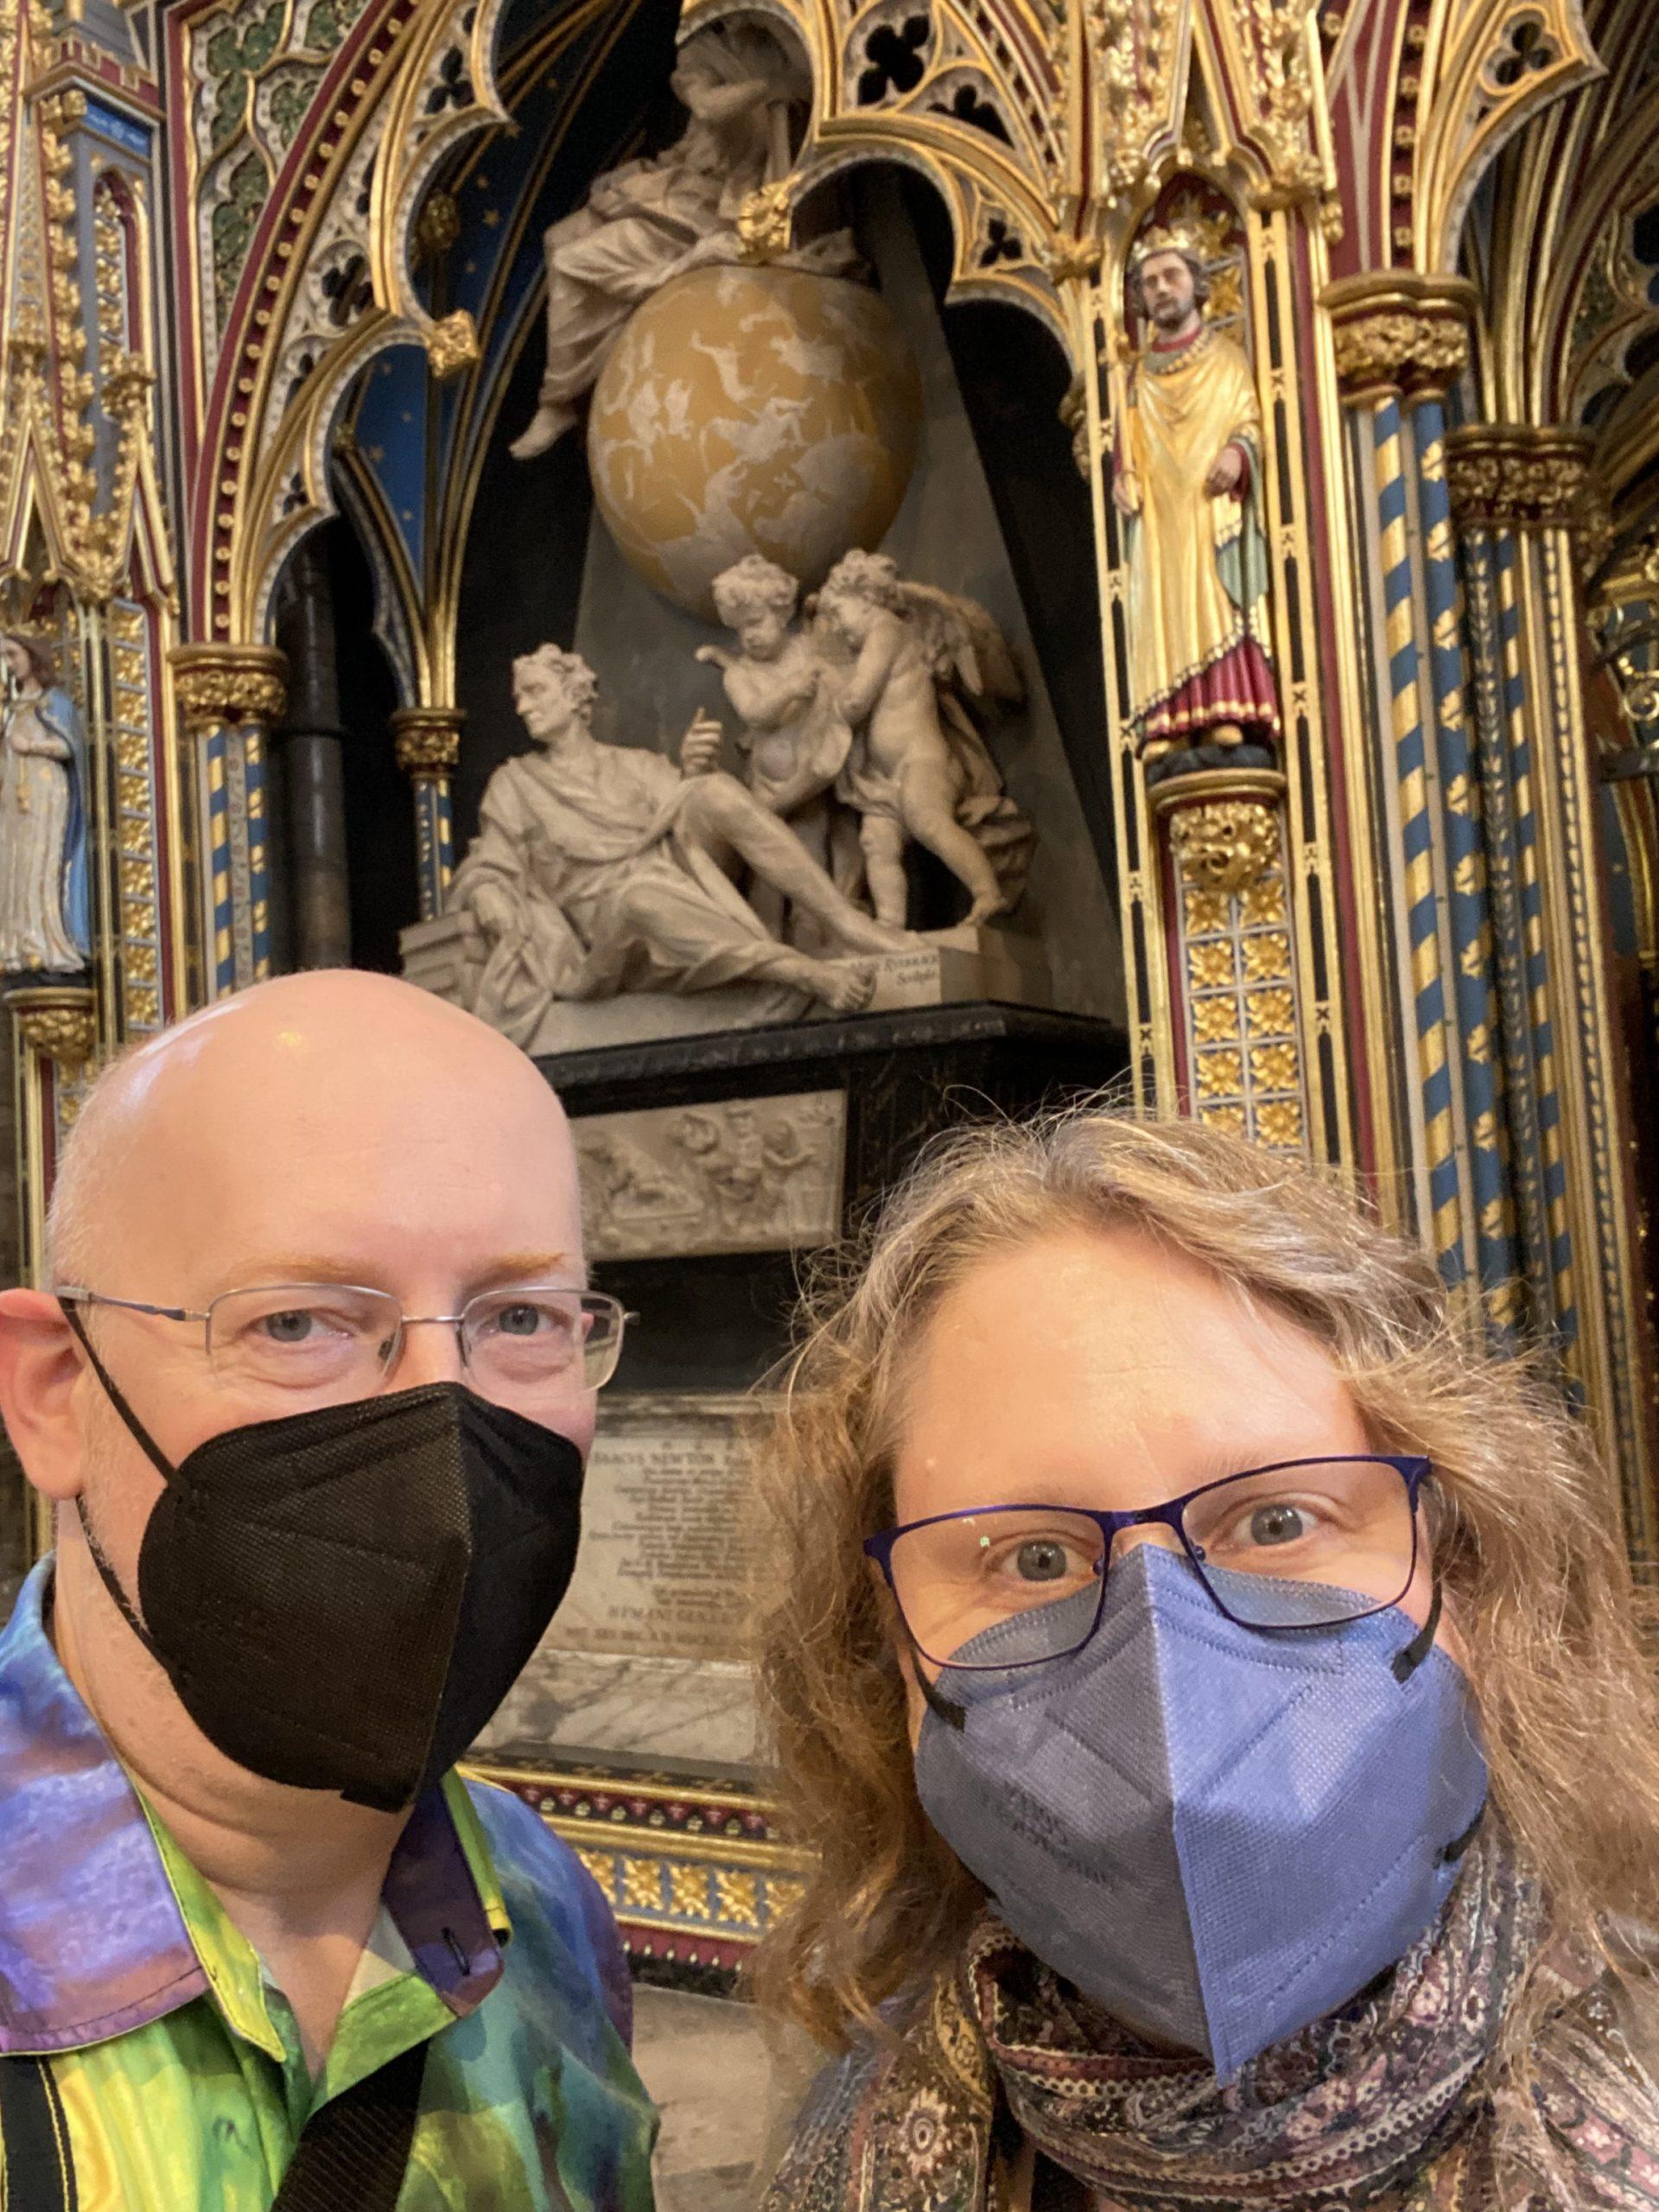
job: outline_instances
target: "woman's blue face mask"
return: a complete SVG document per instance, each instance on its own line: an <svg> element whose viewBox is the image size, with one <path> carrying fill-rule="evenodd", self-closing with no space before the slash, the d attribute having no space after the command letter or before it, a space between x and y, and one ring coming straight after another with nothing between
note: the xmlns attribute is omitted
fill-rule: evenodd
<svg viewBox="0 0 1659 2212"><path fill-rule="evenodd" d="M1294 1591L1281 1628L1245 1627L1226 1617L1184 1555L1143 1543L1110 1568L1098 1629L1081 1650L1035 1665L1020 1663L1016 1620L964 1647L930 1694L915 1756L918 1791L932 1826L988 1890L1002 1920L1039 1958L1148 2042L1205 2052L1224 2082L1264 2050L1344 2005L1407 1951L1446 1903L1486 1802L1487 1776L1470 1689L1458 1664L1395 1605L1335 1626L1297 1627ZM1308 1588L1306 1599L1329 1618L1331 1593ZM1094 1609L1096 1593L1065 1601Z"/></svg>

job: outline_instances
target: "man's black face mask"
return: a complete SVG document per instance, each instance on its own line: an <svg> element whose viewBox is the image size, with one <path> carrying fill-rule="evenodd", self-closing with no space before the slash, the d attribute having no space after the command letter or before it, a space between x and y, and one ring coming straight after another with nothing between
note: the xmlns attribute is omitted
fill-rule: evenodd
<svg viewBox="0 0 1659 2212"><path fill-rule="evenodd" d="M448 1382L243 1426L212 1437L172 1467L132 1413L92 1348L73 1309L65 1309L118 1414L166 1480L141 1539L135 1608L82 1514L91 1555L124 1618L165 1671L187 1712L214 1746L249 1770L280 1783L334 1792L383 1811L403 1808L450 1767L493 1714L540 1639L570 1583L579 1539L583 1459L570 1439Z"/></svg>

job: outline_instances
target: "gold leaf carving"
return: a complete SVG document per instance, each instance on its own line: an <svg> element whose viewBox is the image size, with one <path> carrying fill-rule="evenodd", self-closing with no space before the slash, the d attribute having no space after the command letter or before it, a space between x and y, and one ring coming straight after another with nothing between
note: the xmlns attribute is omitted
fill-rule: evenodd
<svg viewBox="0 0 1659 2212"><path fill-rule="evenodd" d="M1208 889L1235 895L1261 880L1277 862L1280 850L1279 818L1274 808L1255 799L1219 799L1185 808L1172 815L1169 832L1185 877Z"/></svg>

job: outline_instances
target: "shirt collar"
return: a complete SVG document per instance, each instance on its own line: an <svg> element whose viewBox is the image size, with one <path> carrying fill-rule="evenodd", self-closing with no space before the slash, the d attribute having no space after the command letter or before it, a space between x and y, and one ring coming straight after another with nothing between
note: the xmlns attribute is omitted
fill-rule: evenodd
<svg viewBox="0 0 1659 2212"><path fill-rule="evenodd" d="M233 2030L245 2035L264 2015L255 1989L245 1989L241 1942L207 1885L147 1812L133 1785L58 1661L43 1623L52 1564L45 1560L30 1573L0 1641L0 2053L69 2049L126 2033L213 1989ZM391 1860L383 1899L421 1974L457 2017L474 2010L504 1971L500 1948L512 1933L482 1829L461 1782L453 1774L417 1802Z"/></svg>

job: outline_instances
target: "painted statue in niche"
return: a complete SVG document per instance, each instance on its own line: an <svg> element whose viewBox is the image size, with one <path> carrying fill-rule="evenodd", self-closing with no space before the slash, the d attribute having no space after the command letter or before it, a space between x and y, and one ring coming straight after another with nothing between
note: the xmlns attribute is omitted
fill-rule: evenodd
<svg viewBox="0 0 1659 2212"><path fill-rule="evenodd" d="M1115 456L1114 500L1125 522L1131 702L1137 747L1152 779L1179 770L1193 751L1221 761L1243 746L1271 748L1281 726L1269 647L1268 546L1262 520L1262 416L1254 375L1243 347L1205 315L1211 289L1205 254L1194 232L1157 225L1143 232L1130 257L1129 300L1150 336L1133 366Z"/></svg>
<svg viewBox="0 0 1659 2212"><path fill-rule="evenodd" d="M87 964L91 948L86 744L77 709L67 691L57 683L52 658L39 642L13 632L0 638L0 652L9 678L0 758L0 971L75 971Z"/></svg>
<svg viewBox="0 0 1659 2212"><path fill-rule="evenodd" d="M547 644L513 663L515 703L536 749L497 768L484 791L479 831L452 882L448 908L472 916L486 942L486 962L471 1001L474 1011L520 1044L530 1043L556 1000L604 1000L631 990L692 993L735 982L773 987L776 1019L788 1019L814 1001L839 1014L861 1010L874 990L874 954L909 948L913 939L866 916L841 894L791 831L741 785L715 766L723 736L719 724L699 714L684 735L677 763L652 750L601 743L590 730L598 679L582 658ZM817 957L778 940L738 889L729 871L740 867L817 921L827 951Z"/></svg>
<svg viewBox="0 0 1659 2212"><path fill-rule="evenodd" d="M597 177L583 207L551 226L545 234L547 356L537 413L510 449L516 458L529 460L550 449L575 423L577 403L595 384L615 340L636 308L675 276L711 264L741 261L739 215L749 194L787 173L791 162L789 108L810 96L810 83L774 39L757 24L716 25L691 35L681 48L671 86L690 116L683 136L661 156L629 162ZM849 274L858 260L845 231L824 236L779 258L782 264L830 276Z"/></svg>
<svg viewBox="0 0 1659 2212"><path fill-rule="evenodd" d="M968 922L976 925L1011 909L1023 889L1034 841L1030 823L1009 797L969 709L1019 705L1025 689L1009 649L992 616L974 601L902 579L890 557L853 550L833 566L804 628L791 628L799 586L786 571L757 556L747 556L715 580L715 608L737 637L739 654L702 646L696 658L721 668L727 697L742 722L737 741L758 798L791 823L851 897L866 893L879 920L902 928L907 910L906 845L916 841L939 857L968 893Z"/></svg>

